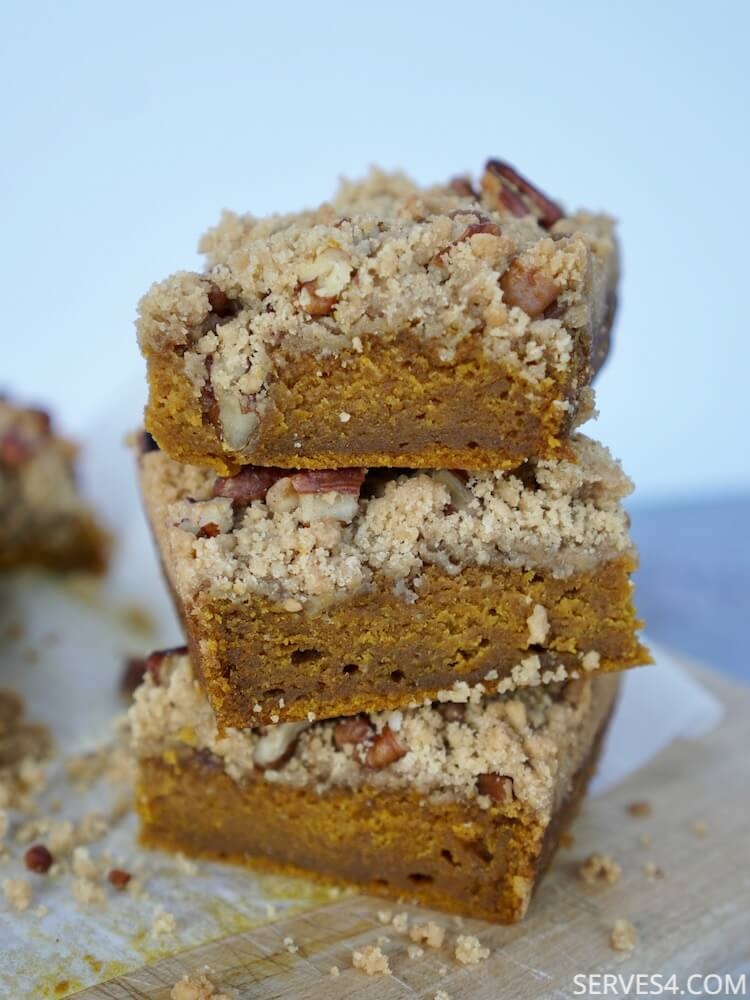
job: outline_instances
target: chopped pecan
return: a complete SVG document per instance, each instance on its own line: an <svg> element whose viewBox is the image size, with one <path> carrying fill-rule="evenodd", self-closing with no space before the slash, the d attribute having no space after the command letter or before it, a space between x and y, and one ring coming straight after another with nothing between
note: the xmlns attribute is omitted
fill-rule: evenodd
<svg viewBox="0 0 750 1000"><path fill-rule="evenodd" d="M438 705L437 710L446 722L461 722L465 715L466 709L466 705L461 703L455 703L447 702Z"/></svg>
<svg viewBox="0 0 750 1000"><path fill-rule="evenodd" d="M30 871L41 874L48 872L54 860L53 856L46 846L39 843L28 848L24 856L25 866Z"/></svg>
<svg viewBox="0 0 750 1000"><path fill-rule="evenodd" d="M188 651L187 646L183 645L153 652L145 659L145 672L149 674L153 680L158 685L161 681L161 674L164 663L170 657L175 656L186 655Z"/></svg>
<svg viewBox="0 0 750 1000"><path fill-rule="evenodd" d="M365 764L372 769L382 769L393 763L405 755L407 751L399 742L395 734L387 724L375 738L365 757Z"/></svg>
<svg viewBox="0 0 750 1000"><path fill-rule="evenodd" d="M224 318L233 314L235 310L235 304L224 291L214 284L211 284L207 293L210 306L213 313L220 318Z"/></svg>
<svg viewBox="0 0 750 1000"><path fill-rule="evenodd" d="M482 180L482 187L485 195L491 202L495 201L514 215L520 217L533 213L544 228L549 228L563 216L562 208L521 175L511 166L503 161L492 159L487 162Z"/></svg>
<svg viewBox="0 0 750 1000"><path fill-rule="evenodd" d="M446 255L450 252L452 248L476 235L483 234L487 234L499 237L501 233L499 226L488 220L481 219L476 223L470 224L461 235L435 254L434 261L438 264L442 264Z"/></svg>
<svg viewBox="0 0 750 1000"><path fill-rule="evenodd" d="M108 873L107 878L114 888L120 891L124 890L130 881L132 877L130 873L124 870L117 868L113 868Z"/></svg>
<svg viewBox="0 0 750 1000"><path fill-rule="evenodd" d="M37 450L37 446L15 429L11 429L0 438L0 463L8 468L19 468L32 458Z"/></svg>
<svg viewBox="0 0 750 1000"><path fill-rule="evenodd" d="M330 315L337 301L337 296L322 296L317 292L315 281L309 281L300 286L299 300L302 307L307 314L314 318Z"/></svg>
<svg viewBox="0 0 750 1000"><path fill-rule="evenodd" d="M341 750L345 744L360 744L369 739L374 733L374 727L367 715L361 714L356 716L345 718L337 723L333 731L333 740L336 747Z"/></svg>
<svg viewBox="0 0 750 1000"><path fill-rule="evenodd" d="M301 263L298 269L300 284L299 300L303 310L313 317L329 315L350 280L353 266L347 255L339 247L325 247L313 259Z"/></svg>
<svg viewBox="0 0 750 1000"><path fill-rule="evenodd" d="M359 495L361 487L365 479L366 469L362 468L344 468L329 470L303 470L292 474L292 484L297 493L304 494L335 492L347 494Z"/></svg>
<svg viewBox="0 0 750 1000"><path fill-rule="evenodd" d="M494 801L500 803L513 800L513 782L511 778L497 773L486 773L478 776L477 783L478 794L487 796Z"/></svg>
<svg viewBox="0 0 750 1000"><path fill-rule="evenodd" d="M131 657L126 660L120 677L119 690L123 696L131 697L142 681L146 673L146 658L142 657Z"/></svg>
<svg viewBox="0 0 750 1000"><path fill-rule="evenodd" d="M235 505L245 505L255 500L263 500L271 486L280 479L290 476L292 471L273 467L265 467L246 465L233 477L217 477L214 483L212 493L212 497L225 497L231 499Z"/></svg>
<svg viewBox="0 0 750 1000"><path fill-rule="evenodd" d="M520 307L531 319L540 316L555 301L561 290L558 284L538 267L527 265L517 258L510 265L500 278L500 285L503 291L504 300L510 307Z"/></svg>
<svg viewBox="0 0 750 1000"><path fill-rule="evenodd" d="M468 179L464 177L456 177L450 180L449 185L450 189L455 193L463 197L473 198L478 200L479 196Z"/></svg>
<svg viewBox="0 0 750 1000"><path fill-rule="evenodd" d="M199 527L197 533L197 537L202 538L213 538L220 534L220 530L219 525L214 522L208 522Z"/></svg>

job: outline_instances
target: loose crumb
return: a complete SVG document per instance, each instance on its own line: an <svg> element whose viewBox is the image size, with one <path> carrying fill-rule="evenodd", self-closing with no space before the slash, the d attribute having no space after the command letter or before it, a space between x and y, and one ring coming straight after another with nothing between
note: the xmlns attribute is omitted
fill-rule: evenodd
<svg viewBox="0 0 750 1000"><path fill-rule="evenodd" d="M291 954L295 954L299 951L299 947L291 936L287 936L283 939L283 943L287 951Z"/></svg>
<svg viewBox="0 0 750 1000"><path fill-rule="evenodd" d="M626 809L629 815L636 818L646 818L652 815L653 810L651 803L644 801L635 801L628 804Z"/></svg>
<svg viewBox="0 0 750 1000"><path fill-rule="evenodd" d="M653 862L648 862L643 865L643 871L650 882L664 877L664 871Z"/></svg>
<svg viewBox="0 0 750 1000"><path fill-rule="evenodd" d="M10 904L12 908L18 911L25 911L30 906L32 899L32 888L30 882L22 878L12 878L4 881L2 885L4 895Z"/></svg>
<svg viewBox="0 0 750 1000"><path fill-rule="evenodd" d="M442 947L445 937L445 929L432 920L424 924L415 925L409 930L409 935L413 942L426 944L428 947L436 949Z"/></svg>
<svg viewBox="0 0 750 1000"><path fill-rule="evenodd" d="M80 878L94 880L99 877L99 870L97 866L91 859L88 849L84 846L79 845L75 847L73 852L72 867L73 873Z"/></svg>
<svg viewBox="0 0 750 1000"><path fill-rule="evenodd" d="M379 920L381 924L389 924L392 919L392 911L388 910L380 910L377 915Z"/></svg>
<svg viewBox="0 0 750 1000"><path fill-rule="evenodd" d="M470 965L476 964L488 958L490 953L489 948L483 947L478 939L472 935L461 935L457 937L455 952L455 957L460 963Z"/></svg>
<svg viewBox="0 0 750 1000"><path fill-rule="evenodd" d="M438 990L434 997L434 1000L451 1000L449 994L443 990Z"/></svg>
<svg viewBox="0 0 750 1000"><path fill-rule="evenodd" d="M354 968L362 971L369 976L379 974L391 975L388 957L376 946L368 945L360 949L352 951L352 964Z"/></svg>
<svg viewBox="0 0 750 1000"><path fill-rule="evenodd" d="M203 973L193 973L184 977L174 985L170 993L170 1000L231 1000L227 994L216 992L217 986Z"/></svg>
<svg viewBox="0 0 750 1000"><path fill-rule="evenodd" d="M406 933L408 929L408 915L405 911L394 916L392 920L392 925L397 932L402 933Z"/></svg>
<svg viewBox="0 0 750 1000"><path fill-rule="evenodd" d="M174 933L176 929L176 920L174 916L171 912L165 910L163 906L158 905L154 911L152 919L151 930L152 937L159 937L168 936Z"/></svg>
<svg viewBox="0 0 750 1000"><path fill-rule="evenodd" d="M419 946L415 944L410 944L407 948L407 954L410 959L416 959L421 958L424 954L424 950Z"/></svg>
<svg viewBox="0 0 750 1000"><path fill-rule="evenodd" d="M610 946L613 950L618 951L629 952L635 949L637 942L637 932L631 921L621 918L616 920L610 935Z"/></svg>
<svg viewBox="0 0 750 1000"><path fill-rule="evenodd" d="M71 884L71 891L74 898L79 905L86 907L100 905L104 903L106 899L106 895L103 888L91 879L87 877L78 877L73 880Z"/></svg>
<svg viewBox="0 0 750 1000"><path fill-rule="evenodd" d="M707 832L707 828L706 824L702 821L695 821L691 824L690 829L693 834L698 837L702 837L706 836Z"/></svg>
<svg viewBox="0 0 750 1000"><path fill-rule="evenodd" d="M334 978L338 977L340 973L338 966L334 965L329 969L329 975Z"/></svg>
<svg viewBox="0 0 750 1000"><path fill-rule="evenodd" d="M619 881L622 871L621 867L609 854L594 852L588 856L579 868L579 877L589 885L602 884L614 885Z"/></svg>

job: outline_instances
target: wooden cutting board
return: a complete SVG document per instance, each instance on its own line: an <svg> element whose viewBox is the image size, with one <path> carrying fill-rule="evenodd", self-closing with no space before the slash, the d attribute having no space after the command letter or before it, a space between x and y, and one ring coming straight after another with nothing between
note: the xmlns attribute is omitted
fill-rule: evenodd
<svg viewBox="0 0 750 1000"><path fill-rule="evenodd" d="M432 998L441 989L453 1000L475 1000L565 998L583 995L580 976L608 973L626 977L633 973L676 975L678 989L685 989L690 974L748 973L746 991L750 991L750 691L700 669L696 675L727 706L724 722L701 741L679 741L610 792L589 802L573 828L574 844L561 850L521 926L506 928L467 919L460 928L454 918L408 906L395 906L358 895L253 930L203 945L75 995L89 1000L168 999L172 985L185 974L209 966L214 983L234 990L237 998L360 998ZM406 912L421 922L431 918L447 928L446 944L439 950L425 948L422 958L408 958L409 937L379 922L379 911ZM589 887L576 876L581 860L593 851L610 853L624 870L617 885ZM393 975L369 977L352 968L351 952L386 935L381 949L388 955ZM463 966L453 958L453 943L458 933L476 934L491 956L476 966ZM617 918L628 918L638 930L638 946L631 954L614 952L609 945L610 930ZM633 818L625 808L630 802L646 800L654 807L650 818ZM643 869L650 862L660 867L664 877L649 878ZM291 953L283 939L292 939L298 950ZM341 971L336 978L329 973L333 965Z"/></svg>

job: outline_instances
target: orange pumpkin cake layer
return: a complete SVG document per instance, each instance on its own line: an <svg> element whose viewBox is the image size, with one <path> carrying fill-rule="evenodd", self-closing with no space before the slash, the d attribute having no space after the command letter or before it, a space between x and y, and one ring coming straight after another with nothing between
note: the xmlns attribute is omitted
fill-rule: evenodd
<svg viewBox="0 0 750 1000"><path fill-rule="evenodd" d="M466 179L423 189L402 175L375 172L363 182L344 185L333 200L312 211L261 219L229 213L201 240L208 264L205 273L181 272L152 287L139 306L138 333L151 384L145 424L163 449L179 461L210 466L225 475L246 464L295 468L367 467L456 468L509 468L530 456L565 457L569 431L593 413L592 377L607 355L616 299L618 256L611 219L585 213L567 214L508 165L492 159L475 190Z"/></svg>
<svg viewBox="0 0 750 1000"><path fill-rule="evenodd" d="M150 668L129 713L140 773L137 801L145 844L285 872L307 873L381 894L507 924L523 917L534 890L580 800L594 767L619 684L615 675L586 678L509 695L471 699L467 705L432 704L403 712L374 713L324 722L288 724L222 732L187 657L176 653L152 657Z"/></svg>
<svg viewBox="0 0 750 1000"><path fill-rule="evenodd" d="M217 478L207 470L178 464L159 450L140 455L143 496L167 575L209 698L221 725L237 727L401 708L479 686L489 692L564 680L588 672L613 670L649 661L638 640L630 577L636 562L620 500L631 484L603 447L579 435L570 442L576 461L532 461L513 471L471 473L392 470L291 470L247 468L231 479Z"/></svg>

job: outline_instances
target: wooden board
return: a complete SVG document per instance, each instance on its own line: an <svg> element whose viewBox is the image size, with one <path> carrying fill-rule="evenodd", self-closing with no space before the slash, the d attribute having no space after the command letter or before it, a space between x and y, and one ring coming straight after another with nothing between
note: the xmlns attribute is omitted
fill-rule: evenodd
<svg viewBox="0 0 750 1000"><path fill-rule="evenodd" d="M237 997L264 1000L277 997L376 1000L406 997L433 998L440 988L452 999L495 1000L500 996L528 1000L582 996L578 976L599 973L676 975L679 988L685 989L688 975L746 971L750 988L750 691L701 670L698 678L726 703L724 723L702 740L675 743L642 770L605 795L590 801L574 827L574 845L561 850L524 923L509 929L467 919L459 930L453 918L408 906L397 907L366 897L353 897L228 938L209 943L75 995L93 1000L167 999L172 985L185 973L209 966L217 983L234 989ZM460 933L475 933L492 952L489 959L474 967L460 966L447 945L415 959L407 958L408 937L380 924L378 911L407 912L423 921L431 916L448 929L449 943ZM624 868L616 886L588 887L576 876L579 862L594 850L610 853ZM384 934L390 939L381 948L388 954L393 975L369 977L351 967L351 949L374 943ZM633 954L613 953L608 942L611 926L621 916L634 922L640 939ZM653 806L652 817L637 819L627 813L626 804L647 799ZM648 861L660 866L665 876L650 881L642 869ZM291 954L283 942L291 936L299 951ZM706 824L706 834L700 837L692 827L697 822ZM642 834L652 837L650 848L641 843ZM329 974L333 965L341 970L336 978Z"/></svg>

